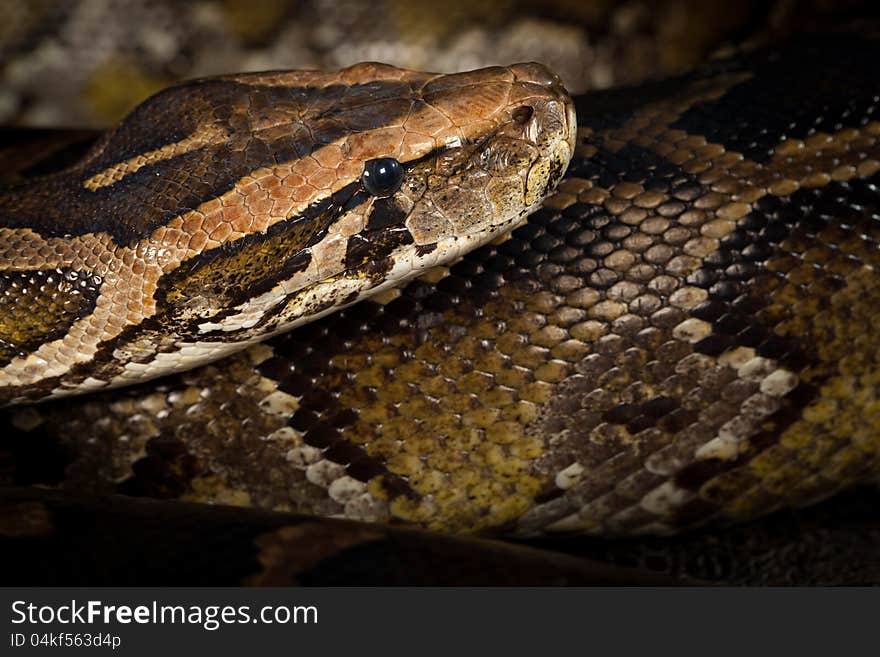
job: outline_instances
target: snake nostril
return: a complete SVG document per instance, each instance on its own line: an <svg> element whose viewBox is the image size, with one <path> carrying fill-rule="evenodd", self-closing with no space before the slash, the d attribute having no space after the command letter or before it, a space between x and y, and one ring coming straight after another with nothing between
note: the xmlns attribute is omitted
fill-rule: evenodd
<svg viewBox="0 0 880 657"><path fill-rule="evenodd" d="M512 118L517 124L522 125L526 124L530 120L534 113L533 107L524 105L513 110L512 114Z"/></svg>

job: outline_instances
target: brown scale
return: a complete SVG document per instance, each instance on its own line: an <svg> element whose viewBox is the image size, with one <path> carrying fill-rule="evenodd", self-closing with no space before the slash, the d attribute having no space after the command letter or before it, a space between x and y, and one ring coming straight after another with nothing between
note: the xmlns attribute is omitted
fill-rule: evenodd
<svg viewBox="0 0 880 657"><path fill-rule="evenodd" d="M771 56L763 52L652 88L581 97L579 151L559 192L507 240L468 255L443 276L416 282L380 303L366 302L274 340L226 363L172 379L150 397L132 390L79 404L20 412L15 424L56 433L70 455L68 487L159 491L159 495L409 522L444 530L537 532L549 529L611 533L662 532L711 521L724 523L819 499L880 472L880 334L877 318L880 223L880 156L875 77L844 57L841 42L821 43ZM852 94L835 106L809 94L811 78L831 73ZM783 103L814 104L817 123L762 130L789 110ZM742 87L751 90L735 134L713 127L730 125L731 97L743 104ZM858 43L860 51L877 51L871 43Z"/></svg>

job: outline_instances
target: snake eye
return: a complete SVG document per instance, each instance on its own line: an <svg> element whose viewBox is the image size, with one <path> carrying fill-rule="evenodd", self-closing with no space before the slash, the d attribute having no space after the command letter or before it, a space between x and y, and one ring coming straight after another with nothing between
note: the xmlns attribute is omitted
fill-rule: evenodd
<svg viewBox="0 0 880 657"><path fill-rule="evenodd" d="M365 163L362 178L363 185L367 192L378 197L386 197L395 193L402 184L404 172L402 165L395 158L379 158L370 160Z"/></svg>

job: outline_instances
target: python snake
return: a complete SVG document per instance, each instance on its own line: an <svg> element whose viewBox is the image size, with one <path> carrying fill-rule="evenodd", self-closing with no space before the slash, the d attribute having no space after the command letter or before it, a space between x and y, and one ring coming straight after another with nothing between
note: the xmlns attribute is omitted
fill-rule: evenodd
<svg viewBox="0 0 880 657"><path fill-rule="evenodd" d="M666 533L709 523L723 524L822 499L847 486L876 478L880 468L877 316L880 155L875 41L831 37L713 62L694 74L633 89L589 94L576 98L579 127L575 156L557 193L509 238L469 253L447 270L337 313L213 365L163 381L158 388L123 390L16 412L23 443L37 435L64 454L63 484L69 491L114 492L282 509L361 520L403 522L442 531L519 534L566 530L605 534Z"/></svg>
<svg viewBox="0 0 880 657"><path fill-rule="evenodd" d="M442 76L365 63L334 73L264 73L198 81L167 90L144 103L71 169L8 189L0 198L4 315L0 327L0 402L17 403L133 384L204 364L409 279L425 269L449 261L519 223L556 185L572 153L575 125L572 106L558 79L537 64Z"/></svg>

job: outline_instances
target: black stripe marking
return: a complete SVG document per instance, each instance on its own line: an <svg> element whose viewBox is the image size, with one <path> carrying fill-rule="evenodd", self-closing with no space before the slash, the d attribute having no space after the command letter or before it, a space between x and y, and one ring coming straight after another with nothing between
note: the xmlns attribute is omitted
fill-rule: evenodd
<svg viewBox="0 0 880 657"><path fill-rule="evenodd" d="M360 270L366 267L371 269L375 273L388 271L381 264L393 250L399 247L414 243L412 235L406 227L400 227L395 229L372 231L365 231L359 234L353 235L349 238L346 253L346 268L350 270Z"/></svg>
<svg viewBox="0 0 880 657"><path fill-rule="evenodd" d="M170 321L178 321L175 315L186 308L190 301L202 303L207 299L211 308L225 309L213 317L215 321L236 312L235 306L272 289L278 282L306 269L311 261L310 249L326 236L328 230L344 213L369 199L368 195L357 192L357 183L352 183L330 197L313 204L302 214L271 226L265 233L248 235L240 239L194 257L163 278L155 295L158 307L168 307L164 315ZM345 202L342 206L336 204L336 200Z"/></svg>
<svg viewBox="0 0 880 657"><path fill-rule="evenodd" d="M409 213L394 196L384 198L379 198L374 201L372 209L366 225L366 230L371 231L376 231L385 229L394 226L402 225Z"/></svg>

